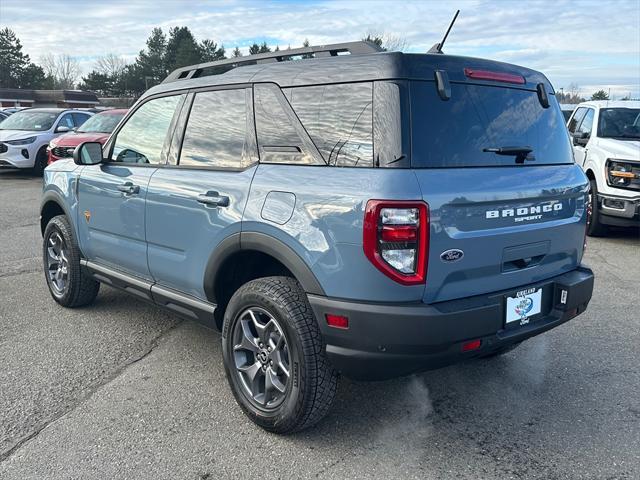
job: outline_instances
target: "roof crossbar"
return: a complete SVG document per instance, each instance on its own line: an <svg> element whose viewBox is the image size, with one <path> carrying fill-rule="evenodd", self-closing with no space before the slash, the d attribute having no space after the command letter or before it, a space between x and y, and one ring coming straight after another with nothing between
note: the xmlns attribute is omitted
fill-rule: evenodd
<svg viewBox="0 0 640 480"><path fill-rule="evenodd" d="M219 69L216 67L222 67L220 73L222 73L241 66L285 61L292 57L303 56L303 58L316 58L334 56L341 54L348 53L352 55L360 55L381 52L382 48L372 42L366 41L358 41L328 45L303 47L294 49L280 50L278 51L232 58L179 68L170 73L162 83L167 83L199 77L206 69Z"/></svg>

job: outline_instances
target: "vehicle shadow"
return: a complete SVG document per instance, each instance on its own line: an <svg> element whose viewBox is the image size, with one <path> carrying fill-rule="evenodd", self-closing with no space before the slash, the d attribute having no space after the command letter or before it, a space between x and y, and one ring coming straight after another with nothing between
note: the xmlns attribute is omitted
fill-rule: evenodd
<svg viewBox="0 0 640 480"><path fill-rule="evenodd" d="M580 444L581 438L591 433L595 421L589 422L589 408L584 408L593 398L591 392L585 390L583 385L590 385L596 373L587 365L572 361L570 367L561 369L549 360L549 339L541 337L527 342L512 352L501 357L473 360L445 368L391 381L371 383L354 382L343 379L333 409L327 418L314 428L294 435L296 440L314 449L331 451L335 444L352 445L363 454L376 458L380 464L400 469L412 465L412 471L426 468L436 460L460 453L469 461L487 461L494 465L505 461L526 478L532 469L545 470L550 464L548 456L557 455L551 441L564 435L563 444ZM583 396L575 396L582 390Z"/></svg>

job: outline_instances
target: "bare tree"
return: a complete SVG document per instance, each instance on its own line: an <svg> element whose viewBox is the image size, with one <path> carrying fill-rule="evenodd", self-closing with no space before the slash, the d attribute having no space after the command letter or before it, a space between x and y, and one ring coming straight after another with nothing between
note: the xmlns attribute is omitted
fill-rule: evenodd
<svg viewBox="0 0 640 480"><path fill-rule="evenodd" d="M40 59L40 64L46 74L54 79L54 88L59 89L73 89L81 72L78 62L72 57L67 54L61 54L56 56L50 53L43 55Z"/></svg>
<svg viewBox="0 0 640 480"><path fill-rule="evenodd" d="M120 76L123 72L126 66L126 61L119 56L112 53L110 53L98 59L95 64L95 70L102 74L107 76L111 78L116 78Z"/></svg>
<svg viewBox="0 0 640 480"><path fill-rule="evenodd" d="M578 84L576 82L572 82L568 85L567 89L571 97L578 97L580 92L580 88Z"/></svg>

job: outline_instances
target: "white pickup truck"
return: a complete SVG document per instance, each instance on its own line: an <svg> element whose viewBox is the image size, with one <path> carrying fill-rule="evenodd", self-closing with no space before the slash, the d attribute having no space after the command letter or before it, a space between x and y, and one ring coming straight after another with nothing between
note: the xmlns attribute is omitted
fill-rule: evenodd
<svg viewBox="0 0 640 480"><path fill-rule="evenodd" d="M595 236L605 234L608 226L640 226L640 101L588 101L578 105L567 124L572 139L575 162L582 166L590 181L590 197L592 205L592 214L587 234Z"/></svg>

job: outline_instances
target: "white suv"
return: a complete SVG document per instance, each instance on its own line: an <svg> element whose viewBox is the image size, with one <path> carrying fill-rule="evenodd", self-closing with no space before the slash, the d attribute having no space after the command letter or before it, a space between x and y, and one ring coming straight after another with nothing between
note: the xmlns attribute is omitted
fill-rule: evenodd
<svg viewBox="0 0 640 480"><path fill-rule="evenodd" d="M48 158L46 148L51 140L80 126L93 114L89 112L58 108L31 108L15 112L0 124L0 168L31 168L37 173L41 173L47 165Z"/></svg>
<svg viewBox="0 0 640 480"><path fill-rule="evenodd" d="M591 184L592 215L588 231L589 235L603 235L607 226L640 226L640 101L590 101L579 104L569 120L567 125L573 141L573 150L576 163L582 166Z"/></svg>

